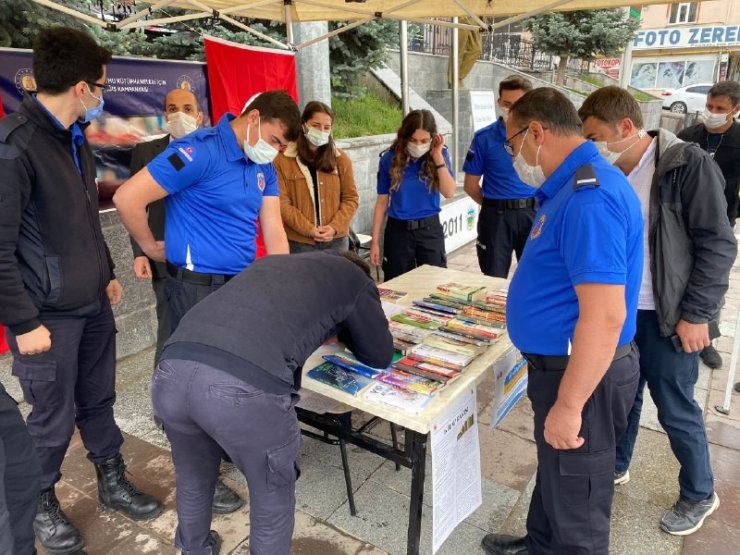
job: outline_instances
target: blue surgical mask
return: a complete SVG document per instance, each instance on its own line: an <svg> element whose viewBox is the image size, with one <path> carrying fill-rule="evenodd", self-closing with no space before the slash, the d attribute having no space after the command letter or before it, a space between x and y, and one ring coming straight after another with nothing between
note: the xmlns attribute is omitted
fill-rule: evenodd
<svg viewBox="0 0 740 555"><path fill-rule="evenodd" d="M82 105L85 110L85 114L81 119L83 123L88 123L98 118L103 114L104 104L104 99L101 92L100 98L93 95L88 86L88 94L94 98L98 103L95 107L91 108L87 108L87 107L81 98L80 101Z"/></svg>
<svg viewBox="0 0 740 555"><path fill-rule="evenodd" d="M258 142L253 146L249 145L248 139L250 130L250 126L248 125L246 136L243 144L243 148L246 155L251 161L257 164L268 164L272 163L279 151L261 138L261 123L260 121L258 129Z"/></svg>

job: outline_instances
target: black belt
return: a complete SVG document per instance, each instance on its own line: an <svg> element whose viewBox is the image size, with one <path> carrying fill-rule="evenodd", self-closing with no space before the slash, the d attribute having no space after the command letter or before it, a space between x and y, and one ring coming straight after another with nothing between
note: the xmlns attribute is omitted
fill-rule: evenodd
<svg viewBox="0 0 740 555"><path fill-rule="evenodd" d="M415 220L402 220L390 217L388 218L388 222L405 228L406 230L411 231L428 227L429 224L439 221L439 215L435 215L423 219Z"/></svg>
<svg viewBox="0 0 740 555"><path fill-rule="evenodd" d="M535 198L515 199L490 199L484 198L482 205L485 206L501 209L510 209L514 210L535 208Z"/></svg>
<svg viewBox="0 0 740 555"><path fill-rule="evenodd" d="M570 356L548 356L532 354L522 353L522 355L528 362L530 366L536 369L546 371L561 371L566 369ZM632 350L632 344L628 343L616 349L613 361L616 361L630 354Z"/></svg>
<svg viewBox="0 0 740 555"><path fill-rule="evenodd" d="M169 275L176 280L197 285L205 285L209 286L214 285L221 285L227 282L234 277L234 275L220 274L214 274L194 272L187 269L177 267L169 262L167 262L167 270Z"/></svg>

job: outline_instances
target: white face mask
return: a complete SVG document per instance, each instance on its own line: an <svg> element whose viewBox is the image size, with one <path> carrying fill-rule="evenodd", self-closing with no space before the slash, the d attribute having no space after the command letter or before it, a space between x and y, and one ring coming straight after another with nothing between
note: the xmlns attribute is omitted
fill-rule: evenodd
<svg viewBox="0 0 740 555"><path fill-rule="evenodd" d="M317 147L321 147L326 145L329 141L330 137L330 133L324 132L312 127L308 127L308 129L305 133L307 140L313 145Z"/></svg>
<svg viewBox="0 0 740 555"><path fill-rule="evenodd" d="M606 141L594 141L594 144L597 148L602 156L611 164L616 163L619 158L635 146L646 134L645 130L641 129L637 134L617 141L608 142ZM613 151L608 148L609 145L616 145L634 138L635 136L639 139L622 151Z"/></svg>
<svg viewBox="0 0 740 555"><path fill-rule="evenodd" d="M259 138L257 143L253 146L249 145L248 138L249 138L250 126L248 125L246 136L243 144L243 148L246 155L251 161L257 164L267 164L272 163L279 151L261 138L261 120L258 125L258 134Z"/></svg>
<svg viewBox="0 0 740 555"><path fill-rule="evenodd" d="M504 121L508 120L510 110L509 108L501 107L499 105L499 111L500 115L504 120Z"/></svg>
<svg viewBox="0 0 740 555"><path fill-rule="evenodd" d="M411 158L418 159L424 156L430 151L431 147L431 142L419 145L408 142L406 149L408 154Z"/></svg>
<svg viewBox="0 0 740 555"><path fill-rule="evenodd" d="M175 112L167 115L166 129L173 138L177 139L185 136L193 132L198 128L198 124L196 118L182 112Z"/></svg>
<svg viewBox="0 0 740 555"><path fill-rule="evenodd" d="M723 127L727 122L732 113L732 112L725 114L718 114L710 112L706 107L702 115L704 124L707 129L715 129Z"/></svg>
<svg viewBox="0 0 740 555"><path fill-rule="evenodd" d="M529 130L527 130L524 135L521 148L514 160L513 165L516 172L521 180L526 184L534 188L539 189L545 181L546 178L540 165L539 164L539 154L541 146L538 146L536 157L536 162L534 166L529 165L524 159L522 153L526 138Z"/></svg>

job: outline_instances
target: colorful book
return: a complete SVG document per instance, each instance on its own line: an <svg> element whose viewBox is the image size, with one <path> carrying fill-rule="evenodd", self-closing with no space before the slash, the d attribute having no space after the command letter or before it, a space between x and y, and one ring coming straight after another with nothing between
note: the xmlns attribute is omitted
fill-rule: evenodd
<svg viewBox="0 0 740 555"><path fill-rule="evenodd" d="M502 331L487 325L483 325L458 319L454 319L449 321L443 329L443 330L456 331L472 336L487 339L491 341L495 341L502 335Z"/></svg>
<svg viewBox="0 0 740 555"><path fill-rule="evenodd" d="M379 382L385 383L411 391L425 395L432 395L438 390L444 386L442 382L425 378L412 373L408 373L398 369L394 369L379 374L375 379Z"/></svg>
<svg viewBox="0 0 740 555"><path fill-rule="evenodd" d="M432 333L439 336L446 337L467 343L480 347L486 347L490 345L490 340L486 339L480 339L466 335L463 333L455 331L447 331L447 328L443 329L435 330Z"/></svg>
<svg viewBox="0 0 740 555"><path fill-rule="evenodd" d="M380 298L389 301L394 301L403 298L408 294L405 292L401 292L386 288L378 288Z"/></svg>
<svg viewBox="0 0 740 555"><path fill-rule="evenodd" d="M440 304L431 302L424 300L420 301L418 300L414 300L413 303L414 306L439 313L443 315L449 315L453 316L457 314L458 309Z"/></svg>
<svg viewBox="0 0 740 555"><path fill-rule="evenodd" d="M427 362L414 359L407 356L394 363L394 367L407 372L438 381L447 382L460 375L459 371L447 368Z"/></svg>
<svg viewBox="0 0 740 555"><path fill-rule="evenodd" d="M474 357L456 353L423 344L420 344L408 351L407 355L415 359L424 361L443 366L457 370L462 370L472 361Z"/></svg>
<svg viewBox="0 0 740 555"><path fill-rule="evenodd" d="M474 358L478 356L482 352L482 348L453 338L440 336L441 335L431 334L426 337L422 343L433 347Z"/></svg>
<svg viewBox="0 0 740 555"><path fill-rule="evenodd" d="M382 369L378 369L370 367L359 362L353 357L341 354L323 355L323 359L347 370L352 371L371 379L375 378L380 373Z"/></svg>
<svg viewBox="0 0 740 555"><path fill-rule="evenodd" d="M403 313L394 315L391 319L392 321L417 327L419 328L431 330L437 329L443 324L428 315L416 312L404 311Z"/></svg>
<svg viewBox="0 0 740 555"><path fill-rule="evenodd" d="M462 310L461 315L465 317L472 317L486 321L505 322L506 318L505 312L491 311L479 308L475 306L470 306Z"/></svg>
<svg viewBox="0 0 740 555"><path fill-rule="evenodd" d="M394 338L397 338L414 344L421 343L426 336L430 334L434 330L429 330L406 324L401 323L391 320L389 323L389 331Z"/></svg>
<svg viewBox="0 0 740 555"><path fill-rule="evenodd" d="M454 282L450 282L437 286L437 293L445 297L453 299L457 299L468 302L477 301L485 299L486 293L485 287L481 286L466 285Z"/></svg>
<svg viewBox="0 0 740 555"><path fill-rule="evenodd" d="M335 388L356 397L365 388L374 383L371 379L328 362L327 361L307 372L308 377Z"/></svg>
<svg viewBox="0 0 740 555"><path fill-rule="evenodd" d="M438 304L446 307L455 309L459 311L468 306L470 306L470 303L454 300L433 293L423 299L426 303L427 302L434 304Z"/></svg>
<svg viewBox="0 0 740 555"><path fill-rule="evenodd" d="M373 386L366 391L363 395L365 399L390 406L415 414L420 414L433 398L433 397L411 392L388 384L376 382Z"/></svg>
<svg viewBox="0 0 740 555"><path fill-rule="evenodd" d="M418 343L409 342L393 336L393 347L395 351L404 355L412 348Z"/></svg>

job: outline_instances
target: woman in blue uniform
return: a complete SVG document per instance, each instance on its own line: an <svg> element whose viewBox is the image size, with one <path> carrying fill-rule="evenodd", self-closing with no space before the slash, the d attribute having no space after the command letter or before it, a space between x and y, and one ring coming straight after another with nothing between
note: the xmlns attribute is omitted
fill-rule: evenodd
<svg viewBox="0 0 740 555"><path fill-rule="evenodd" d="M433 115L427 110L413 110L404 118L391 147L380 156L377 186L377 197L374 214L371 250L371 262L377 266L381 264L379 238L386 212L388 217L384 235L384 249L382 266L386 282L423 264L446 267L446 258L443 229L439 220L440 204L440 194L450 199L456 191L456 183L452 174L450 159L444 144L444 137L438 133Z"/></svg>

